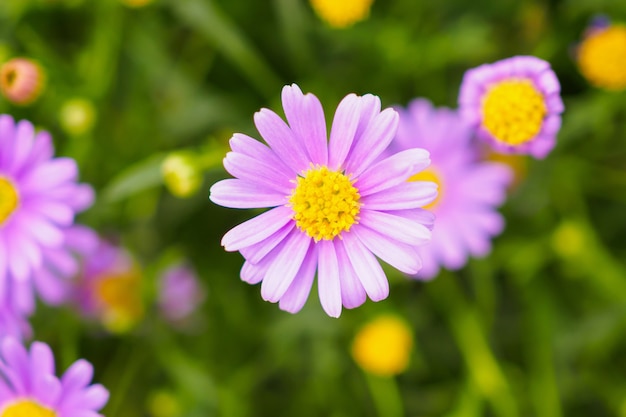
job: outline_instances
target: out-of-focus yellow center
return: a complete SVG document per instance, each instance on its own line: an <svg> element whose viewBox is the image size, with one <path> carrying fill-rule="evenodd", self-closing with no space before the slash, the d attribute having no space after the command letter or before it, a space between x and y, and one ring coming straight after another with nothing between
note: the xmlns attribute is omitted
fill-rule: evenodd
<svg viewBox="0 0 626 417"><path fill-rule="evenodd" d="M413 344L413 338L411 330L407 323L395 316L381 316L363 327L355 337L352 346L352 355L356 363L364 370L372 374L383 376L391 376L401 373L407 368Z"/></svg>
<svg viewBox="0 0 626 417"><path fill-rule="evenodd" d="M360 211L360 196L357 189L353 186L351 180L341 172L329 171L327 167L318 167L307 170L302 177L298 177L297 184L289 201L294 212L294 218L297 226L309 236L318 241L322 239L331 240L345 231L349 230L357 221L357 217Z"/></svg>
<svg viewBox="0 0 626 417"><path fill-rule="evenodd" d="M626 26L618 25L614 25L605 29L595 31L583 40L579 47L577 57L580 70L590 83L598 87L610 90L621 90L626 88Z"/></svg>
<svg viewBox="0 0 626 417"><path fill-rule="evenodd" d="M427 181L434 182L438 186L436 198L430 203L422 208L430 210L435 210L441 201L442 195L442 177L439 173L436 168L431 165L426 169L412 176L408 180L409 182L420 181Z"/></svg>
<svg viewBox="0 0 626 417"><path fill-rule="evenodd" d="M106 275L97 278L94 290L96 299L99 301L101 317L104 325L110 330L114 332L123 332L131 328L143 316L143 304L141 296L141 275L138 270L132 269L125 273Z"/></svg>
<svg viewBox="0 0 626 417"><path fill-rule="evenodd" d="M43 406L32 400L20 400L5 407L0 415L0 417L57 417L57 415L54 411Z"/></svg>
<svg viewBox="0 0 626 417"><path fill-rule="evenodd" d="M349 26L368 17L373 0L311 0L311 5L320 18L324 20L330 25L337 28L344 28Z"/></svg>
<svg viewBox="0 0 626 417"><path fill-rule="evenodd" d="M499 141L512 146L520 145L534 138L540 131L547 113L547 109L544 97L536 88L530 80L524 79L511 79L497 83L490 87L484 96L482 103L483 127Z"/></svg>
<svg viewBox="0 0 626 417"><path fill-rule="evenodd" d="M19 197L16 189L10 180L4 177L0 177L0 227L7 220L19 205Z"/></svg>

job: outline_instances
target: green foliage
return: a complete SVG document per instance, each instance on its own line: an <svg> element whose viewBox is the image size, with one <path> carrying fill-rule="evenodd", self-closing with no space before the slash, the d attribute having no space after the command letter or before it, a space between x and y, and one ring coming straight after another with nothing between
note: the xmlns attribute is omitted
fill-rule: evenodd
<svg viewBox="0 0 626 417"><path fill-rule="evenodd" d="M132 9L115 0L1 0L0 5L0 59L23 55L38 60L47 71L48 85L40 99L30 107L17 107L0 99L0 112L27 119L52 132L58 154L77 158L82 180L96 187L97 204L79 219L101 232L118 237L145 265L150 286L159 266L174 250L191 260L209 291L193 329L179 333L152 312L131 334L112 336L82 322L71 310L40 306L33 322L36 338L51 343L62 366L82 356L95 364L97 380L111 389L111 401L102 413L112 417L255 416L496 416L501 417L626 416L626 263L626 102L624 93L611 93L590 88L579 74L570 54L590 18L601 12L618 21L626 21L626 3L620 0L502 1L451 1L377 0L368 19L344 30L331 29L316 17L305 0L239 1L213 0L159 0L143 8ZM325 316L314 289L304 310L293 316L260 299L259 290L239 281L240 255L225 253L219 245L222 234L254 213L220 208L207 201L209 184L228 175L217 164L233 131L257 136L252 123L253 113L262 107L280 110L280 86L294 82L320 97L329 118L337 102L349 92L378 94L386 107L424 96L438 105L454 107L464 70L518 54L535 55L550 61L561 81L566 109L556 150L545 160L533 162L503 209L508 225L488 258L472 261L458 273L445 272L431 282L414 282L389 270L392 292L387 300L344 312L338 321ZM409 370L391 381L364 375L349 356L351 338L368 318L390 311L403 315L414 328L416 345ZM199 193L186 200L173 197L163 185L159 167L167 152L182 150L204 154L204 185ZM92 102L96 113L93 127L76 135L66 131L60 121L62 104L77 97ZM155 290L145 291L149 303Z"/></svg>

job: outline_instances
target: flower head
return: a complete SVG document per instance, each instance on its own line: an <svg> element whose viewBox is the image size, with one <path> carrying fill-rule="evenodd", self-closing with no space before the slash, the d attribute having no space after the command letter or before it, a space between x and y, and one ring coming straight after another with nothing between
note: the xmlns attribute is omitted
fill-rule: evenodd
<svg viewBox="0 0 626 417"><path fill-rule="evenodd" d="M194 155L189 152L181 151L177 151L169 154L164 160L161 166L161 172L165 184L172 194L181 198L189 197L196 193L202 184L202 174L195 159Z"/></svg>
<svg viewBox="0 0 626 417"><path fill-rule="evenodd" d="M586 31L582 41L577 47L576 58L579 68L584 77L593 85L600 88L617 91L626 89L626 25L612 24L603 19L602 21L595 20Z"/></svg>
<svg viewBox="0 0 626 417"><path fill-rule="evenodd" d="M66 132L72 135L81 135L91 130L95 122L97 113L94 104L89 100L81 98L73 98L63 103L59 113L59 120L62 127Z"/></svg>
<svg viewBox="0 0 626 417"><path fill-rule="evenodd" d="M332 0L310 0L313 8L320 18L324 20L330 25L337 28L344 28L350 26L359 21L367 19L373 0L344 0L340 1Z"/></svg>
<svg viewBox="0 0 626 417"><path fill-rule="evenodd" d="M0 341L0 417L62 417L85 416L102 417L98 412L108 401L108 392L101 384L90 384L93 374L93 368L90 363L82 359L75 361L59 379L55 373L54 356L49 346L41 342L33 342L29 351L11 336Z"/></svg>
<svg viewBox="0 0 626 417"><path fill-rule="evenodd" d="M11 102L21 105L28 105L37 99L43 89L45 82L45 76L42 67L35 61L25 58L14 58L3 64L0 68L0 90Z"/></svg>
<svg viewBox="0 0 626 417"><path fill-rule="evenodd" d="M561 125L561 114L564 108L560 95L560 84L555 74L547 62L535 57L527 56L519 56L488 64L484 64L465 73L459 96L459 105L461 114L470 125L477 129L477 133L480 138L489 141L499 152L530 154L537 158L543 158L554 148L557 134Z"/></svg>
<svg viewBox="0 0 626 417"><path fill-rule="evenodd" d="M491 249L491 237L500 233L504 225L503 217L495 209L505 201L507 188L513 178L513 174L508 166L498 163L477 161L477 152L471 146L472 130L455 111L445 108L435 109L428 100L418 99L411 102L406 110L399 110L400 122L397 136L390 146L391 151L400 151L416 147L424 148L430 152L432 164L427 170L412 177L412 181L428 179L439 183L439 194L435 205L429 207L437 217L431 242L418 249L423 261L423 268L415 277L430 279L438 274L440 266L450 269L458 269L465 265L469 256L485 256Z"/></svg>
<svg viewBox="0 0 626 417"><path fill-rule="evenodd" d="M142 284L143 272L128 252L122 248L101 239L92 254L83 260L83 268L78 278L76 299L79 305L84 313L100 321L110 331L119 333L127 331L137 324L144 314L144 308L142 296Z"/></svg>
<svg viewBox="0 0 626 417"><path fill-rule="evenodd" d="M357 96L351 93L341 101L335 114L328 142L323 108L313 94L304 95L296 85L283 88L282 102L289 126L274 112L264 108L254 115L256 127L269 146L242 134L235 134L230 142L232 150L224 160L225 169L236 178L223 180L212 186L210 198L214 203L233 208L250 208L271 207L268 211L230 230L221 241L227 251L240 251L246 260L241 271L241 278L248 283L261 283L261 295L266 301L276 302L286 311L297 312L304 306L317 270L319 296L323 308L332 317L340 316L342 305L351 308L361 305L368 295L374 302L386 298L389 290L387 279L375 255L403 272L413 274L422 267L416 248L429 240L434 216L421 208L436 197L436 185L429 182L407 183L408 178L429 165L428 151L411 149L383 159L378 158L396 134L398 115L393 109L380 110L380 99L374 95Z"/></svg>
<svg viewBox="0 0 626 417"><path fill-rule="evenodd" d="M189 317L198 307L205 297L205 292L195 273L189 266L182 264L178 264L170 267L163 272L159 278L158 299L159 309L166 319L173 323L178 323Z"/></svg>
<svg viewBox="0 0 626 417"><path fill-rule="evenodd" d="M411 352L413 345L413 336L410 326L402 319L393 315L385 315L376 318L362 327L354 338L351 353L356 363L365 371L372 374L382 376L391 376L404 372L408 366Z"/></svg>
<svg viewBox="0 0 626 417"><path fill-rule="evenodd" d="M0 300L9 292L18 310L29 313L34 309L33 288L39 289L40 276L37 272L42 269L44 262L68 245L66 233L73 224L75 214L89 207L93 200L93 192L90 186L77 183L78 170L75 161L69 158L53 158L54 151L50 135L46 132L35 133L33 125L27 121L16 122L9 116L0 114Z"/></svg>

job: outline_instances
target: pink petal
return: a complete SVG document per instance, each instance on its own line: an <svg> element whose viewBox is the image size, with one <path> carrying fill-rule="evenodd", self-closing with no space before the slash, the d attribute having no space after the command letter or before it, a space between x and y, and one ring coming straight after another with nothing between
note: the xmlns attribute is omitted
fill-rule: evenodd
<svg viewBox="0 0 626 417"><path fill-rule="evenodd" d="M309 168L311 162L301 144L296 139L292 131L282 119L277 114L270 110L262 108L259 112L255 113L254 118L255 124L260 134L270 147L288 167L297 173L302 172Z"/></svg>
<svg viewBox="0 0 626 417"><path fill-rule="evenodd" d="M226 207L233 208L258 208L273 207L283 205L288 202L288 195L252 183L244 180L234 179L225 179L214 184L210 190L210 200L216 204Z"/></svg>
<svg viewBox="0 0 626 417"><path fill-rule="evenodd" d="M295 228L283 243L280 251L277 255L275 260L270 266L262 282L261 291L262 298L267 301L274 302L278 302L290 286L301 266L312 240L309 236Z"/></svg>
<svg viewBox="0 0 626 417"><path fill-rule="evenodd" d="M319 250L318 269L318 288L321 305L328 315L336 318L340 316L342 307L341 291L337 256L333 241L323 240L317 244Z"/></svg>
<svg viewBox="0 0 626 417"><path fill-rule="evenodd" d="M267 238L277 231L291 220L292 222L293 213L293 209L283 206L279 206L261 214L235 227L225 234L221 242L227 251L236 251L244 247L250 246Z"/></svg>
<svg viewBox="0 0 626 417"><path fill-rule="evenodd" d="M357 236L351 233L345 233L342 235L346 254L350 260L355 272L367 294L373 301L379 301L385 299L389 293L389 285L386 277L379 263L374 256L360 241Z"/></svg>
<svg viewBox="0 0 626 417"><path fill-rule="evenodd" d="M361 102L359 98L354 94L349 94L339 103L334 116L330 134L329 149L329 161L328 165L330 169L337 170L341 168L345 159L349 152L356 134L357 129L360 116Z"/></svg>
<svg viewBox="0 0 626 417"><path fill-rule="evenodd" d="M359 193L363 196L375 193L394 186L404 182L412 175L424 169L430 165L429 153L425 149L414 148L399 152L388 158L382 160L371 166L359 176L354 185L359 189Z"/></svg>
<svg viewBox="0 0 626 417"><path fill-rule="evenodd" d="M324 114L322 106L317 97L309 93L304 96L298 85L294 84L293 85L284 87L282 91L282 101L283 107L289 126L301 143L303 143L310 157L311 162L320 165L326 165L328 159L326 126Z"/></svg>

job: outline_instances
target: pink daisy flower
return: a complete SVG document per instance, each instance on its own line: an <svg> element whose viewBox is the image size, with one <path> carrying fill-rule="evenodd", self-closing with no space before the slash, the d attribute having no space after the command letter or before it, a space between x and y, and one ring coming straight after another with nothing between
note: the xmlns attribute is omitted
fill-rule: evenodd
<svg viewBox="0 0 626 417"><path fill-rule="evenodd" d="M561 114L564 108L560 95L560 84L548 62L532 56L517 56L489 64L485 64L467 71L464 76L459 95L459 109L462 116L472 127L477 129L477 133L480 138L490 142L495 149L503 153L518 153L529 154L537 158L543 158L554 148L557 134L561 125Z"/></svg>
<svg viewBox="0 0 626 417"><path fill-rule="evenodd" d="M55 374L54 356L49 346L41 342L33 342L29 351L14 338L8 337L0 341L0 415L4 417L19 417L23 416L36 417L102 417L98 412L108 401L109 393L101 384L90 384L93 374L93 366L83 358L73 363L60 379Z"/></svg>
<svg viewBox="0 0 626 417"><path fill-rule="evenodd" d="M426 208L433 211L437 219L431 242L418 248L424 266L415 277L430 279L438 274L440 266L453 270L463 267L470 256L483 257L491 251L491 238L502 232L504 225L503 217L497 212L497 207L505 201L507 188L514 176L509 167L503 164L477 161L477 153L470 144L473 131L455 111L445 108L435 109L428 100L418 99L410 103L406 110L399 110L400 122L397 136L390 146L390 150L395 152L416 147L423 148L430 152L432 163L428 169L412 177L410 181L431 180L439 185L439 193L436 200Z"/></svg>
<svg viewBox="0 0 626 417"><path fill-rule="evenodd" d="M278 302L281 309L294 313L303 308L317 272L320 303L328 315L338 317L343 307L354 308L365 302L367 296L375 302L388 297L389 284L376 256L403 272L414 275L422 267L417 248L429 240L434 216L421 208L436 197L436 185L429 182L406 182L408 178L428 166L430 162L428 152L421 149L409 149L385 159L378 159L397 132L398 114L392 109L381 110L380 98L372 95L358 96L350 94L341 101L336 111L328 140L324 113L319 100L312 94L304 95L296 84L282 88L282 102L288 125L272 110L262 109L254 116L255 125L268 146L243 134L235 134L230 142L231 150L224 160L225 169L236 178L223 180L211 186L210 199L216 204L233 208L272 208L262 214L230 230L221 241L227 251L240 251L246 260L241 270L241 279L252 284L261 282L261 296L267 301Z"/></svg>
<svg viewBox="0 0 626 417"><path fill-rule="evenodd" d="M75 292L75 300L82 313L101 322L109 331L120 333L128 331L142 319L144 314L144 307L142 295L143 274L141 269L128 251L121 247L108 242L100 238L96 245L96 249L83 259L83 264L77 280Z"/></svg>
<svg viewBox="0 0 626 417"><path fill-rule="evenodd" d="M181 324L194 313L205 298L205 291L196 274L188 265L182 264L176 264L166 269L160 276L158 280L158 306L163 316L169 321L174 324Z"/></svg>
<svg viewBox="0 0 626 417"><path fill-rule="evenodd" d="M50 135L46 132L35 133L33 125L27 121L16 122L8 115L0 115L0 300L10 291L19 310L29 312L34 308L33 290L36 280L34 273L41 269L45 256L52 256L52 251L62 248L66 243L66 232L73 223L75 214L89 207L93 200L93 192L90 186L77 183L78 170L75 161L69 158L53 158L54 151Z"/></svg>

